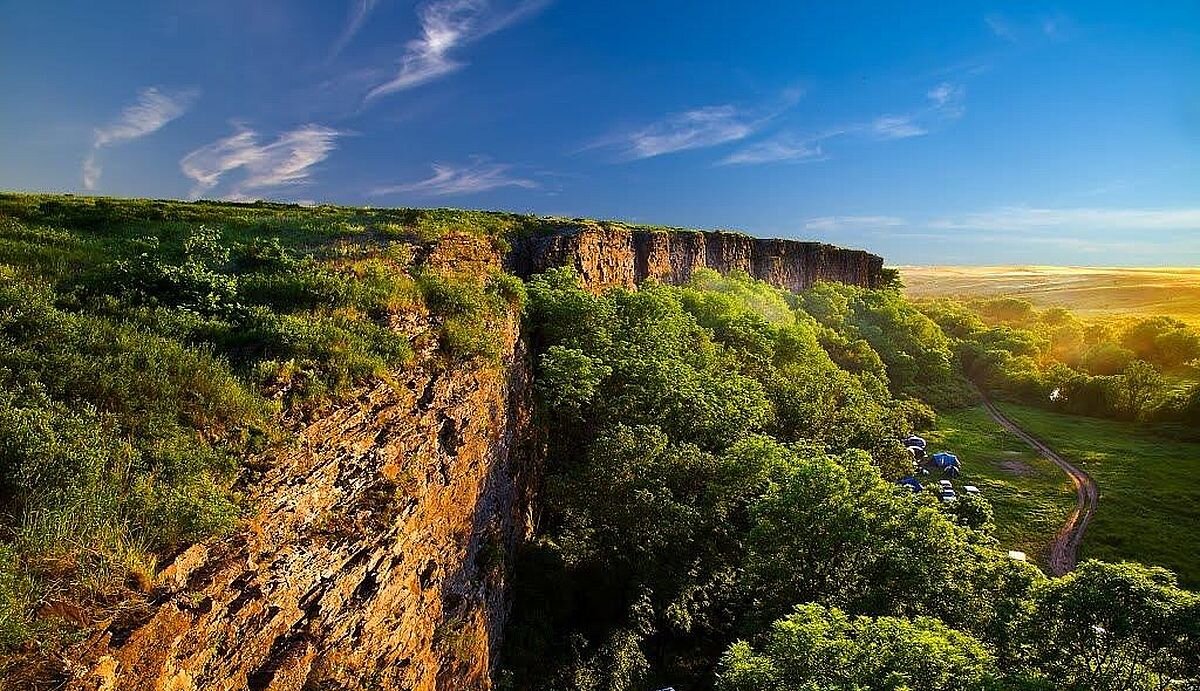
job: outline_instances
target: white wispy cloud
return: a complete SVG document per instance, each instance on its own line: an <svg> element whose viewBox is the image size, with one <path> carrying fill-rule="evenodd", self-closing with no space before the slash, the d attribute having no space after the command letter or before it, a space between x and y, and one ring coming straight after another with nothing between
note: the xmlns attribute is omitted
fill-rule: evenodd
<svg viewBox="0 0 1200 691"><path fill-rule="evenodd" d="M622 129L587 144L581 150L605 149L615 152L618 159L626 161L650 158L690 150L708 148L746 139L760 133L771 123L803 98L805 91L802 87L794 86L783 90L769 100L750 106L728 104L710 105L673 113L643 125ZM791 147L793 156L798 154L799 141L781 142L776 148ZM764 150L747 154L746 158L771 155ZM721 163L748 162L744 161L722 161Z"/></svg>
<svg viewBox="0 0 1200 691"><path fill-rule="evenodd" d="M619 144L625 156L634 159L643 159L686 150L709 147L746 138L756 131L756 124L751 118L732 105L705 107L678 113L626 135Z"/></svg>
<svg viewBox="0 0 1200 691"><path fill-rule="evenodd" d="M415 87L459 70L466 64L451 55L455 50L502 29L542 9L551 0L521 0L514 5L506 7L495 7L487 0L436 0L422 5L417 10L421 29L421 36L408 42L404 55L400 58L398 71L388 80L372 88L366 96L367 100Z"/></svg>
<svg viewBox="0 0 1200 691"><path fill-rule="evenodd" d="M799 162L808 162L826 160L826 156L821 146L820 142L832 135L804 139L785 134L746 146L728 155L719 162L722 165L741 165L788 161Z"/></svg>
<svg viewBox="0 0 1200 691"><path fill-rule="evenodd" d="M930 222L929 227L945 229L1031 231L1051 229L1154 231L1171 230L1181 231L1200 230L1200 208L1043 208L1016 206L937 219Z"/></svg>
<svg viewBox="0 0 1200 691"><path fill-rule="evenodd" d="M944 114L961 115L963 110L963 102L965 98L965 87L960 84L944 81L929 90L926 95L934 108Z"/></svg>
<svg viewBox="0 0 1200 691"><path fill-rule="evenodd" d="M955 82L942 81L925 92L926 103L922 107L903 113L881 115L871 120L846 123L814 134L804 134L786 131L761 141L750 143L719 161L719 165L741 165L791 161L821 161L829 158L823 145L834 138L853 137L880 140L895 140L926 135L944 123L961 117L965 112L965 87Z"/></svg>
<svg viewBox="0 0 1200 691"><path fill-rule="evenodd" d="M1013 42L1017 41L1016 31L1011 22L1003 15L996 13L990 13L983 18L985 22L994 35L1006 41Z"/></svg>
<svg viewBox="0 0 1200 691"><path fill-rule="evenodd" d="M372 195L378 196L405 193L427 196L447 196L477 193L500 188L511 187L530 189L540 188L539 182L513 174L513 165L492 162L485 158L478 157L463 165L432 163L433 175L421 181L379 187L371 191Z"/></svg>
<svg viewBox="0 0 1200 691"><path fill-rule="evenodd" d="M172 92L163 91L156 87L148 87L140 91L136 102L126 107L115 120L94 130L92 146L83 163L82 175L85 188L92 191L98 183L103 170L98 159L100 150L149 135L186 113L200 93L194 89L186 89Z"/></svg>
<svg viewBox="0 0 1200 691"><path fill-rule="evenodd" d="M912 115L884 115L873 120L869 128L870 132L879 139L899 139L925 135L929 132L925 127L916 123Z"/></svg>
<svg viewBox="0 0 1200 691"><path fill-rule="evenodd" d="M960 118L965 112L965 87L951 82L941 82L926 92L928 106L908 113L883 115L872 121L868 129L874 137L881 139L899 139L927 135L937 123Z"/></svg>
<svg viewBox="0 0 1200 691"><path fill-rule="evenodd" d="M259 144L259 133L241 126L234 134L190 152L179 162L182 172L195 182L190 196L198 197L216 187L227 173L241 170L244 174L227 195L231 198L246 198L252 191L306 183L310 177L312 167L326 159L336 147L336 139L348 133L320 125L309 124L279 134L271 143Z"/></svg>
<svg viewBox="0 0 1200 691"><path fill-rule="evenodd" d="M362 28L369 16L377 5L379 0L353 0L351 10L344 27L331 48L329 56L331 60L344 50Z"/></svg>
<svg viewBox="0 0 1200 691"><path fill-rule="evenodd" d="M804 229L810 231L830 232L850 230L862 230L899 227L905 225L904 219L894 216L872 215L848 215L844 216L827 216L808 219L804 224Z"/></svg>
<svg viewBox="0 0 1200 691"><path fill-rule="evenodd" d="M729 104L707 106L670 114L657 121L635 128L623 130L599 139L587 145L582 150L607 149L615 152L619 160L640 160L690 150L708 148L743 140L761 132L770 122L793 105L804 93L798 89L788 89L775 103L755 108L745 108ZM764 149L746 153L745 157L730 156L746 160L726 160L721 163L745 163L756 157L766 158L772 154ZM780 142L776 146L776 154L780 156L783 148L790 147L793 155L798 155L799 141Z"/></svg>

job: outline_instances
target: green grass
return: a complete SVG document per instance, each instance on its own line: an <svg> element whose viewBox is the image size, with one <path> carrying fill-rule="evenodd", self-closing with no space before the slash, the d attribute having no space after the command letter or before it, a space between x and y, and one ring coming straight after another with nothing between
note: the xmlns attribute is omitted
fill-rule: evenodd
<svg viewBox="0 0 1200 691"><path fill-rule="evenodd" d="M1000 404L1009 417L1091 475L1099 485L1100 499L1097 510L1084 538L1080 559L1094 558L1112 561L1129 560L1167 567L1178 574L1182 586L1195 589L1200 585L1200 514L1200 444L1163 438L1136 424L1059 414L1013 404Z"/></svg>
<svg viewBox="0 0 1200 691"><path fill-rule="evenodd" d="M992 505L995 512L995 535L1002 548L1025 551L1030 559L1043 567L1047 566L1049 545L1074 505L1074 492L1067 476L1052 463L1031 450L1025 443L996 424L981 405L939 413L937 430L926 435L932 451L947 450L960 456L964 471L957 485L974 484Z"/></svg>

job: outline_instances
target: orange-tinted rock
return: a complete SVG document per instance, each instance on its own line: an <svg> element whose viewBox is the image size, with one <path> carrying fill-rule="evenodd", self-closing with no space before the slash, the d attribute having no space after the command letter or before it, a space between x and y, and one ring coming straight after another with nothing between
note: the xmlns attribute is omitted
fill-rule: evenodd
<svg viewBox="0 0 1200 691"><path fill-rule="evenodd" d="M572 266L578 271L587 287L598 290L614 286L631 287L649 278L672 284L684 283L698 268L710 268L722 273L739 270L777 287L794 291L804 289L821 280L842 282L867 287L879 287L883 259L866 251L845 249L821 243L779 239L760 239L736 233L696 231L656 231L636 229L610 223L579 223L562 225L549 234L518 240L508 258L509 269L524 277L558 266Z"/></svg>
<svg viewBox="0 0 1200 691"><path fill-rule="evenodd" d="M375 384L309 423L295 423L293 441L248 464L263 473L244 484L256 512L236 534L185 550L159 574L146 615L132 622L114 623L74 648L68 664L72 689L175 690L419 689L488 689L507 609L508 556L530 529L529 508L538 455L531 439L530 367L515 314L504 329L502 363L450 364L428 352L393 382ZM496 255L479 247L481 267L496 261Z"/></svg>

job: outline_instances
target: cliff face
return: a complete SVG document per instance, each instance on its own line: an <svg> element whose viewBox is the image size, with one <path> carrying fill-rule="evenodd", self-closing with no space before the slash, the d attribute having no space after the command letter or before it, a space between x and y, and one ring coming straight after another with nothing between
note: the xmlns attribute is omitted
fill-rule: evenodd
<svg viewBox="0 0 1200 691"><path fill-rule="evenodd" d="M880 286L883 261L881 257L859 250L849 250L821 243L776 239L760 239L734 233L693 231L667 232L632 229L613 224L582 224L564 225L552 234L518 240L508 258L510 269L519 275L526 276L558 266L574 266L588 286L597 289L616 286L631 287L649 278L672 284L684 283L698 268L710 268L722 273L739 270L777 287L793 291L802 290L821 280L837 281L871 288Z"/></svg>
<svg viewBox="0 0 1200 691"><path fill-rule="evenodd" d="M432 353L432 343L396 381L377 383L314 420L293 424L293 442L252 461L246 490L257 513L234 536L189 548L161 573L146 607L110 624L76 648L70 688L112 691L130 689L196 690L488 689L508 605L506 580L512 550L530 531L530 491L536 477L537 445L533 439L530 366L515 314L504 328L502 363L449 364ZM487 245L451 242L434 249L435 260L465 270L471 257L498 265L499 258Z"/></svg>
<svg viewBox="0 0 1200 691"><path fill-rule="evenodd" d="M291 422L292 441L251 461L242 486L256 512L235 535L190 547L161 572L146 603L102 627L67 656L68 688L104 691L124 689L189 690L487 689L508 610L507 582L513 549L532 532L533 498L539 475L540 445L532 418L531 366L515 313L503 330L501 363L447 363L418 339L418 364L310 420ZM647 278L680 284L700 267L742 271L780 287L798 290L822 279L876 286L882 262L877 256L815 243L763 240L727 233L661 233L590 223L518 242L504 259L490 244L465 236L448 237L424 253L431 265L458 271L487 271L506 261L510 270L525 276L554 266L573 265L591 289L632 285ZM429 323L395 324L410 333L430 333Z"/></svg>

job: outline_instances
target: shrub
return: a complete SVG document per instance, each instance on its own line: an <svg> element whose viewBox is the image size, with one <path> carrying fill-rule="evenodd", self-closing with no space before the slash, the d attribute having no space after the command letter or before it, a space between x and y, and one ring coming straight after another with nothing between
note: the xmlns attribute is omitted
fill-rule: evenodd
<svg viewBox="0 0 1200 691"><path fill-rule="evenodd" d="M476 358L495 359L500 353L503 325L520 307L524 299L524 292L519 280L505 274L498 273L486 276L426 269L418 274L416 284L423 296L426 307L433 316L441 321L440 342L442 352L452 357L467 359Z"/></svg>

